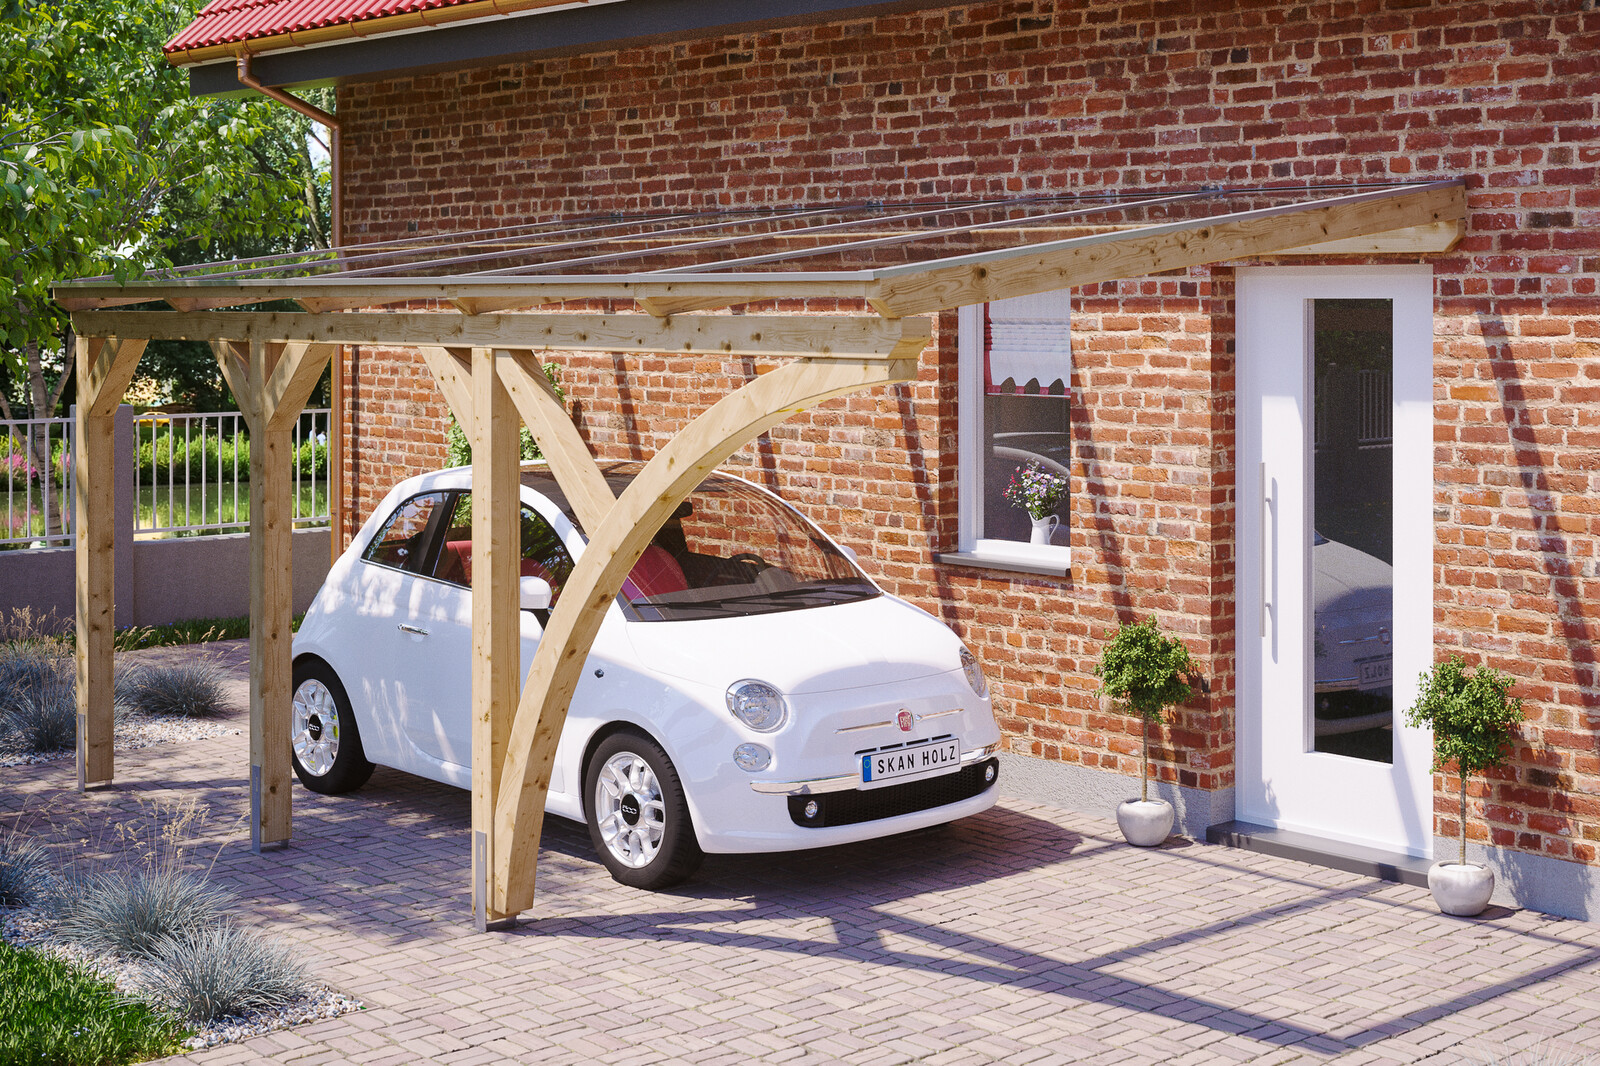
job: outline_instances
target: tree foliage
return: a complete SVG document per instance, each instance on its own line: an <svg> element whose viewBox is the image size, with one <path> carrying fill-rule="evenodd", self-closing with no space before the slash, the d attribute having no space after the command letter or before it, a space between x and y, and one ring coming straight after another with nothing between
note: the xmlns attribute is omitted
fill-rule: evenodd
<svg viewBox="0 0 1600 1066"><path fill-rule="evenodd" d="M1194 697L1189 682L1197 673L1186 647L1176 638L1163 636L1154 616L1148 621L1123 625L1104 649L1094 673L1102 679L1101 692L1126 705L1131 712L1151 722L1161 723L1165 707L1181 705Z"/></svg>
<svg viewBox="0 0 1600 1066"><path fill-rule="evenodd" d="M326 193L307 148L309 121L265 99L216 100L190 97L186 74L165 62L160 46L194 14L195 0L23 0L0 20L0 276L9 281L14 298L0 302L0 358L15 380L28 380L34 405L51 398L36 395L51 351L64 379L72 364L65 357L67 316L49 300L48 287L58 280L107 274L120 281L154 266L307 247L321 235Z"/></svg>
<svg viewBox="0 0 1600 1066"><path fill-rule="evenodd" d="M1462 778L1502 764L1509 751L1515 727L1524 719L1521 699L1508 695L1514 679L1509 675L1486 666L1478 666L1469 676L1463 658L1455 654L1420 677L1418 702L1406 712L1407 723L1413 727L1429 726L1434 736L1434 771L1440 771L1453 763Z"/></svg>

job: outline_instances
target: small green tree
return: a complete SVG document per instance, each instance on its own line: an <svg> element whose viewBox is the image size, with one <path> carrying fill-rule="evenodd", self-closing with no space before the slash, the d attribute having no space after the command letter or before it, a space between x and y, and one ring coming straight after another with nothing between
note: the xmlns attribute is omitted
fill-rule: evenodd
<svg viewBox="0 0 1600 1066"><path fill-rule="evenodd" d="M1101 693L1117 701L1142 720L1141 778L1141 800L1148 800L1148 745L1150 724L1163 722L1165 708L1182 704L1194 697L1190 681L1197 673L1186 647L1178 639L1162 635L1156 619L1152 616L1148 621L1123 625L1103 651L1094 673L1102 679Z"/></svg>
<svg viewBox="0 0 1600 1066"><path fill-rule="evenodd" d="M1466 864L1466 777L1504 763L1516 725L1524 720L1521 698L1510 697L1509 690L1515 682L1511 676L1486 666L1478 666L1469 677L1463 658L1454 655L1420 676L1418 702L1406 711L1406 723L1412 727L1429 726L1434 734L1434 771L1441 772L1452 763L1456 765L1460 786L1460 863Z"/></svg>
<svg viewBox="0 0 1600 1066"><path fill-rule="evenodd" d="M458 423L453 413L449 417L446 435L447 461L449 466L464 466L471 464L471 444L465 429ZM519 434L519 457L523 460L542 459L542 454L528 427L522 424ZM565 394L560 382L560 363L542 363L542 369L557 398L564 400Z"/></svg>

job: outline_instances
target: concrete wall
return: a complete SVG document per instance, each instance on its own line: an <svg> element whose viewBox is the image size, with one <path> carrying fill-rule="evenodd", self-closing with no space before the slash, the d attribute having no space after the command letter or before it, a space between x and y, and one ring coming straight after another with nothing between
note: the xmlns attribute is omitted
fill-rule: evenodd
<svg viewBox="0 0 1600 1066"><path fill-rule="evenodd" d="M247 533L221 536L132 541L130 549L117 551L116 626L156 625L196 618L238 617L249 613L249 545ZM24 606L38 612L52 612L68 625L74 617L75 550L69 547L0 552L0 611ZM294 611L306 610L330 567L328 528L295 531L293 541Z"/></svg>
<svg viewBox="0 0 1600 1066"><path fill-rule="evenodd" d="M249 534L139 540L134 537L135 483L131 476L117 478L115 505L115 625L120 628L137 625L157 625L197 618L239 617L249 613ZM26 607L37 613L53 614L68 626L75 617L75 547L0 551L0 613ZM306 610L330 568L330 530L322 528L295 531L293 539L294 611ZM116 414L116 462L119 472L132 469L134 432L132 409L124 404Z"/></svg>

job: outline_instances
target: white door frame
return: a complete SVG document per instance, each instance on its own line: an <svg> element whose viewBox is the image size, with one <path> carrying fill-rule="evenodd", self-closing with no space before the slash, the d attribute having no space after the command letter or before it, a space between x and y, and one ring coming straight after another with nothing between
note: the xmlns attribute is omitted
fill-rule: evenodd
<svg viewBox="0 0 1600 1066"><path fill-rule="evenodd" d="M1241 820L1424 857L1433 854L1431 734L1404 726L1404 710L1415 701L1418 675L1431 666L1433 649L1432 396L1433 286L1430 266L1242 268L1237 273L1237 628L1238 665L1236 810ZM1311 526L1310 300L1390 298L1394 307L1393 451L1394 547L1393 684L1396 740L1394 765L1311 751L1304 709L1310 697L1311 571L1308 549L1296 560L1285 555L1286 545L1308 545Z"/></svg>

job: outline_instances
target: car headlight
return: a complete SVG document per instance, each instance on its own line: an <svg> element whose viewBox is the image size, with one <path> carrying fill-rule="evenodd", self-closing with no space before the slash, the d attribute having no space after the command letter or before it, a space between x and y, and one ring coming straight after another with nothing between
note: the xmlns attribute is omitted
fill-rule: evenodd
<svg viewBox="0 0 1600 1066"><path fill-rule="evenodd" d="M734 683L727 689L726 700L729 711L746 726L759 732L773 732L782 726L787 718L787 707L784 698L776 688L760 680L746 679Z"/></svg>
<svg viewBox="0 0 1600 1066"><path fill-rule="evenodd" d="M960 663L970 687L981 698L987 698L988 692L986 679L976 657L963 645L959 650Z"/></svg>

